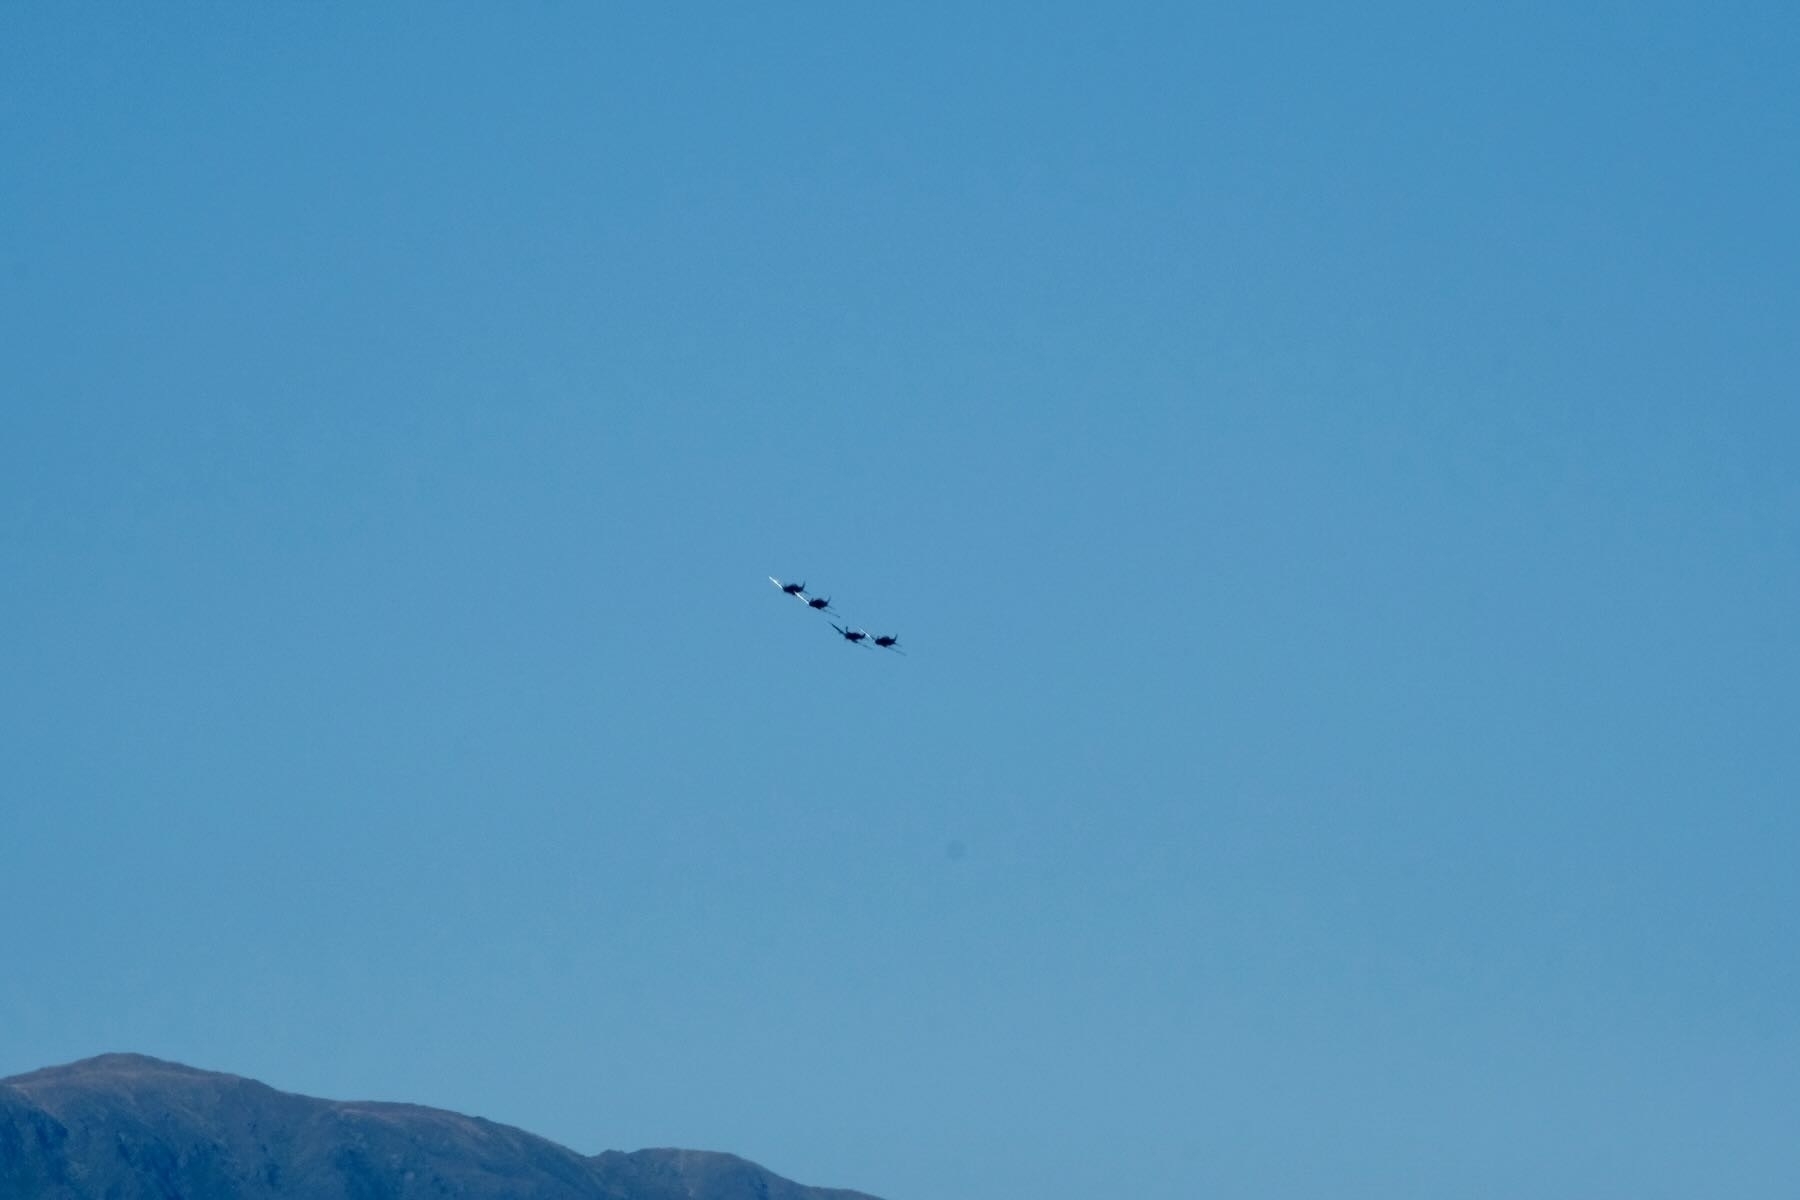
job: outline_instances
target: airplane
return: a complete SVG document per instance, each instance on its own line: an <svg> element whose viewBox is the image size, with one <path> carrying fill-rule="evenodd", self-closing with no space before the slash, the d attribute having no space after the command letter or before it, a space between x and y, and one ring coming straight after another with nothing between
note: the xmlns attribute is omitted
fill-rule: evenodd
<svg viewBox="0 0 1800 1200"><path fill-rule="evenodd" d="M804 591L806 586L804 582L796 584L791 582L785 583L773 577L769 577L771 583L778 587L783 593L805 601Z"/></svg>
<svg viewBox="0 0 1800 1200"><path fill-rule="evenodd" d="M900 654L905 655L905 651L898 649L898 637L891 635L881 635L872 639L874 645L885 649L891 649Z"/></svg>
<svg viewBox="0 0 1800 1200"><path fill-rule="evenodd" d="M834 610L829 609L830 598L810 597L805 601L809 607L829 614L836 615Z"/></svg>
<svg viewBox="0 0 1800 1200"><path fill-rule="evenodd" d="M853 644L859 645L869 636L865 631L848 629L832 623L832 627L847 641Z"/></svg>

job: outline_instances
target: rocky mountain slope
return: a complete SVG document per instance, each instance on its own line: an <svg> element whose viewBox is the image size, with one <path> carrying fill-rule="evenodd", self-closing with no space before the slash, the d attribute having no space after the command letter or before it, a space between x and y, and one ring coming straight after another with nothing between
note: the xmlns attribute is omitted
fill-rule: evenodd
<svg viewBox="0 0 1800 1200"><path fill-rule="evenodd" d="M730 1154L666 1149L585 1156L514 1128L437 1109L405 1104L327 1101L281 1092L255 1081L130 1054L112 1054L0 1080L0 1196L10 1200L464 1200L875 1200L859 1192L801 1186Z"/></svg>

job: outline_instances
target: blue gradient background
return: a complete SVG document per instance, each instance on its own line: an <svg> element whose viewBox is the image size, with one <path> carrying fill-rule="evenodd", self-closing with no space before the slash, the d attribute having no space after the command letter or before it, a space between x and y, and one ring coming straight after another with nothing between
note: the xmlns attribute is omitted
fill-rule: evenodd
<svg viewBox="0 0 1800 1200"><path fill-rule="evenodd" d="M891 1197L1790 1197L1800 1190L1800 642L1800 71L1800 10L1786 4L1261 5L734 6L198 4L169 9L21 2L0 17L0 1073L132 1049L331 1097L410 1099L518 1124L586 1151L668 1144L734 1150L792 1177ZM853 621L902 635L910 658L853 651L764 579L806 578Z"/></svg>

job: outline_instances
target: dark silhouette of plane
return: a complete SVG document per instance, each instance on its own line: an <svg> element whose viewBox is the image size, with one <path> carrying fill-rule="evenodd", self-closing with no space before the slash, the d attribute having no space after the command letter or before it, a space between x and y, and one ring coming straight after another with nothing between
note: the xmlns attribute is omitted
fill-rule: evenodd
<svg viewBox="0 0 1800 1200"><path fill-rule="evenodd" d="M898 636L882 635L872 639L874 645L885 649L892 649L897 653L904 655L905 651L898 649Z"/></svg>
<svg viewBox="0 0 1800 1200"><path fill-rule="evenodd" d="M832 623L832 627L846 640L851 643L860 645L869 636L865 631L848 629Z"/></svg>
<svg viewBox="0 0 1800 1200"><path fill-rule="evenodd" d="M785 594L804 600L805 583L784 583L774 577L769 577L771 582Z"/></svg>
<svg viewBox="0 0 1800 1200"><path fill-rule="evenodd" d="M834 611L829 608L830 601L829 598L822 598L814 596L806 599L805 601L810 608L835 615Z"/></svg>

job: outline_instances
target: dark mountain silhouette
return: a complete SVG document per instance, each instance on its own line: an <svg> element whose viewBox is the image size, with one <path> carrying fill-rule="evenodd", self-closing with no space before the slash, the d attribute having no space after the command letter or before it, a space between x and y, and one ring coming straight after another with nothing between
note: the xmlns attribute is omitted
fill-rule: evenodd
<svg viewBox="0 0 1800 1200"><path fill-rule="evenodd" d="M8 1200L538 1200L875 1200L859 1192L801 1186L730 1154L668 1149L584 1156L518 1129L455 1113L408 1104L330 1101L283 1093L258 1082L131 1054L111 1054L0 1080L0 1196Z"/></svg>

